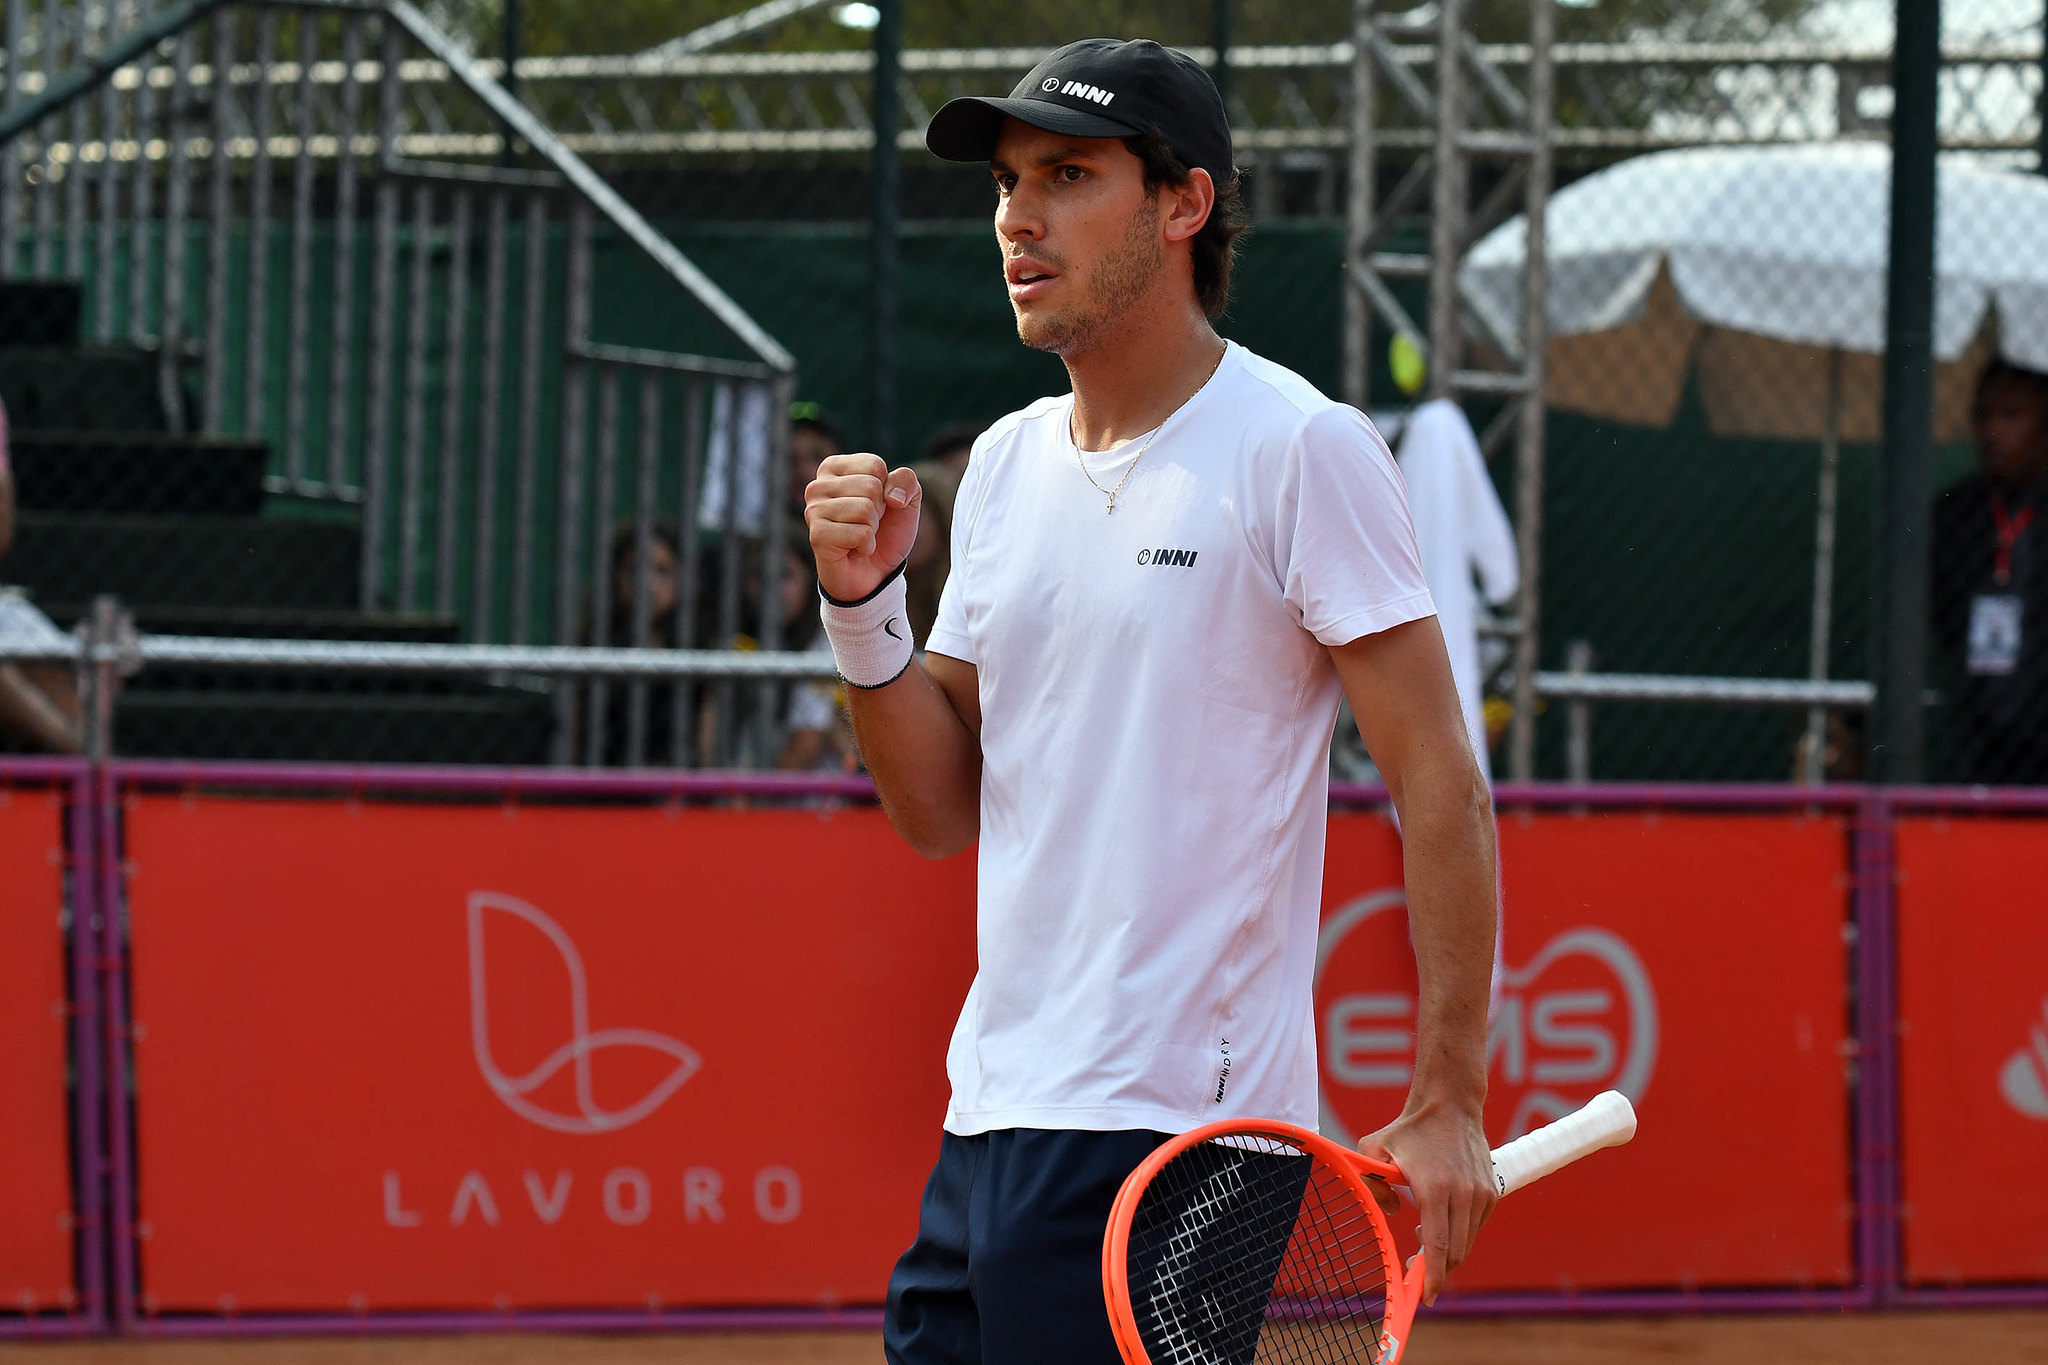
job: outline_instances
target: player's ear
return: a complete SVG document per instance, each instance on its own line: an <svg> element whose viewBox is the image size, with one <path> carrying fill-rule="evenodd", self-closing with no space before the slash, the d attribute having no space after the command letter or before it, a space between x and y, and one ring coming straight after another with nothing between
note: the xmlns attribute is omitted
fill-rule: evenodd
<svg viewBox="0 0 2048 1365"><path fill-rule="evenodd" d="M1213 179L1206 170L1197 168L1190 171L1187 180L1178 185L1168 185L1163 192L1168 200L1170 210L1165 226L1167 241L1182 241L1192 239L1205 224L1214 207L1216 195Z"/></svg>

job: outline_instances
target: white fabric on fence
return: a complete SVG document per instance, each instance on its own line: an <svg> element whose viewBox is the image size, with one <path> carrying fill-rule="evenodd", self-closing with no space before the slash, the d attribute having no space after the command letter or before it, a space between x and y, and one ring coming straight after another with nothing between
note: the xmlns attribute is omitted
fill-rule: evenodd
<svg viewBox="0 0 2048 1365"><path fill-rule="evenodd" d="M726 521L728 471L737 450L735 523L743 532L760 533L771 484L779 497L780 484L769 471L771 390L767 384L754 383L742 385L720 384L714 387L699 504L699 526L705 529L719 529ZM741 395L735 405L735 389Z"/></svg>
<svg viewBox="0 0 2048 1365"><path fill-rule="evenodd" d="M1424 403L1408 418L1401 433L1397 463L1406 482L1425 578L1438 613L1469 732L1483 772L1491 778L1483 716L1482 678L1477 630L1479 597L1498 605L1513 596L1519 584L1518 560L1512 528L1491 482L1474 432L1461 407L1446 398Z"/></svg>

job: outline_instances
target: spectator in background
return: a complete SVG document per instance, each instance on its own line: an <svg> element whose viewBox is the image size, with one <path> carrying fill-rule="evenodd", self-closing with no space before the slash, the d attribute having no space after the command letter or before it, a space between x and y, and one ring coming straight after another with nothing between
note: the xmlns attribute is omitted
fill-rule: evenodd
<svg viewBox="0 0 2048 1365"><path fill-rule="evenodd" d="M0 737L21 739L44 751L69 754L82 752L82 710L76 686L68 668L64 664L0 663ZM0 643L23 645L62 643L67 639L49 618L30 603L24 593L0 583ZM15 502L4 407L0 407L0 559L4 557L13 539Z"/></svg>
<svg viewBox="0 0 2048 1365"><path fill-rule="evenodd" d="M969 465L973 445L984 429L974 424L956 424L942 428L928 440L922 458L924 464L937 466L943 469L951 485L957 488Z"/></svg>
<svg viewBox="0 0 2048 1365"><path fill-rule="evenodd" d="M1831 710L1827 715L1821 759L1822 778L1828 782L1859 782L1863 780L1867 729L1863 714ZM1794 759L1790 780L1796 782L1805 781L1809 769L1808 758L1813 736L1803 730L1794 746Z"/></svg>
<svg viewBox="0 0 2048 1365"><path fill-rule="evenodd" d="M632 683L626 679L596 679L581 688L573 754L581 762L588 754L589 721L596 716L602 729L598 760L603 766L666 766L672 762L677 682L649 682L645 742L641 753L632 753L630 726ZM587 606L579 637L584 644L626 648L635 645L635 572L637 527L631 522L616 527L610 538L608 557L610 572L602 607ZM677 649L680 536L675 523L659 519L651 524L648 556L641 574L648 616L646 647ZM686 746L685 761L693 757Z"/></svg>
<svg viewBox="0 0 2048 1365"><path fill-rule="evenodd" d="M859 758L842 685L836 678L825 677L793 685L784 718L787 734L775 766L784 770L850 772L859 769ZM829 663L833 655L821 627L815 562L807 550L808 527L793 527L786 533L782 593L785 650L814 654Z"/></svg>
<svg viewBox="0 0 2048 1365"><path fill-rule="evenodd" d="M905 606L914 641L921 647L936 622L939 601L950 567L950 537L957 483L949 470L937 464L920 464L912 466L924 491L923 509L915 539L904 564L909 587Z"/></svg>
<svg viewBox="0 0 2048 1365"><path fill-rule="evenodd" d="M816 477L819 465L827 457L844 452L843 432L828 418L819 403L800 401L792 405L789 480L785 500L792 515L802 517L804 504L804 490Z"/></svg>
<svg viewBox="0 0 2048 1365"><path fill-rule="evenodd" d="M1973 428L1981 469L1940 494L1933 515L1930 604L1936 638L1948 667L1948 692L1956 749L1956 777L1965 782L2048 784L2048 376L1996 360L1980 376L1973 407Z"/></svg>

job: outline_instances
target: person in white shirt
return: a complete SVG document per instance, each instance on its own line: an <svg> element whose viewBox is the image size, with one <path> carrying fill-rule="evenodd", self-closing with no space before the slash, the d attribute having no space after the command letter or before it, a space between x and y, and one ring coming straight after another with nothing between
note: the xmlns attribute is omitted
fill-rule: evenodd
<svg viewBox="0 0 2048 1365"><path fill-rule="evenodd" d="M7 660L3 655L7 646L22 651L61 646L67 639L52 621L31 603L25 593L0 582L0 739L18 737L47 752L75 755L83 751L82 706L69 665ZM0 406L0 558L11 546L15 524L15 489L9 457L8 426L4 406Z"/></svg>
<svg viewBox="0 0 2048 1365"><path fill-rule="evenodd" d="M1349 699L1401 817L1421 996L1415 1081L1403 1113L1360 1146L1399 1159L1420 1204L1429 1299L1468 1251L1495 1198L1481 1119L1496 895L1490 802L1471 750L1393 460L1364 416L1216 334L1241 214L1227 126L1214 85L1194 61L1151 42L1089 39L1055 51L1006 99L956 99L932 120L927 145L947 159L988 162L997 190L995 229L1021 340L1063 357L1074 390L997 421L977 442L954 509L952 571L921 663L912 654L902 565L916 534L922 491L914 474L862 453L828 458L805 496L827 627L865 758L896 831L926 857L949 857L979 843L978 970L948 1052L952 1096L916 1239L891 1276L884 1349L895 1365L1117 1362L1100 1289L1101 1236L1119 1183L1163 1137L1226 1116L1316 1122L1317 1078L1311 992L1326 828L1328 751L1340 693Z"/></svg>

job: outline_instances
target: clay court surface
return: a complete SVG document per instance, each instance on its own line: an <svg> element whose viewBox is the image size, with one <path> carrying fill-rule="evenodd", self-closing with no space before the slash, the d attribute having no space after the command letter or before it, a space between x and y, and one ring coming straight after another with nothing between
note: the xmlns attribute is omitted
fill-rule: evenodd
<svg viewBox="0 0 2048 1365"><path fill-rule="evenodd" d="M1404 1365L1621 1365L1622 1361L1671 1365L1925 1365L1933 1361L1988 1365L2048 1365L2048 1312L1602 1320L1531 1319L1427 1323L1419 1331ZM26 1344L0 1347L0 1365L383 1365L776 1365L881 1365L879 1338L863 1333L630 1336L462 1336L415 1338Z"/></svg>

